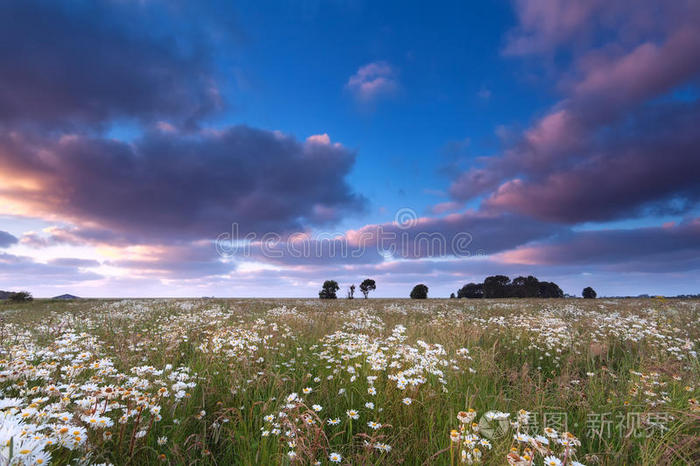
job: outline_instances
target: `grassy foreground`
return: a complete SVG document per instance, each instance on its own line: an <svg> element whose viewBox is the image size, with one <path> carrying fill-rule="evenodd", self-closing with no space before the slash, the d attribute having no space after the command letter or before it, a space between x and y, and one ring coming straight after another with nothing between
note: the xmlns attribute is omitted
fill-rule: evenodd
<svg viewBox="0 0 700 466"><path fill-rule="evenodd" d="M0 464L250 464L565 464L700 464L700 367L697 356L700 339L700 301L629 300L275 300L260 300L84 300L72 302L39 301L23 305L0 304Z"/></svg>

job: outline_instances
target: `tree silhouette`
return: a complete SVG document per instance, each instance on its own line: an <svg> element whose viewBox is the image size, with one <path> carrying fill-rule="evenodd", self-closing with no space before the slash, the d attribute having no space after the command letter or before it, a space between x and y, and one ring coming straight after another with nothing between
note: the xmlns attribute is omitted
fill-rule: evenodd
<svg viewBox="0 0 700 466"><path fill-rule="evenodd" d="M319 299L337 299L336 293L340 288L338 284L335 280L328 280L323 283L322 290L319 291Z"/></svg>
<svg viewBox="0 0 700 466"><path fill-rule="evenodd" d="M510 278L506 276L502 275L497 275L488 277L484 281L483 287L484 293L484 298L497 298L508 297L509 291Z"/></svg>
<svg viewBox="0 0 700 466"><path fill-rule="evenodd" d="M415 285L410 294L410 298L415 299L426 299L428 295L428 288L426 285L422 284L417 284L419 285Z"/></svg>
<svg viewBox="0 0 700 466"><path fill-rule="evenodd" d="M360 290L363 294L365 299L369 298L368 297L369 292L375 290L376 288L376 284L374 280L372 279L366 278L360 285Z"/></svg>
<svg viewBox="0 0 700 466"><path fill-rule="evenodd" d="M540 282L539 285L538 297L545 298L563 298L564 294L558 285L552 282Z"/></svg>
<svg viewBox="0 0 700 466"><path fill-rule="evenodd" d="M511 290L510 291L509 296L521 298L534 297L538 297L539 283L538 279L532 276L525 277L519 276L513 280L510 286Z"/></svg>
<svg viewBox="0 0 700 466"><path fill-rule="evenodd" d="M348 299L354 299L354 296L355 286L353 283L349 288L348 295Z"/></svg>
<svg viewBox="0 0 700 466"><path fill-rule="evenodd" d="M457 297L460 298L471 298L469 299L478 298L484 298L484 291L483 284L470 283L465 285L460 289L458 290Z"/></svg>
<svg viewBox="0 0 700 466"><path fill-rule="evenodd" d="M582 294L583 298L588 299L595 299L597 296L597 294L593 288L589 286L583 289Z"/></svg>
<svg viewBox="0 0 700 466"><path fill-rule="evenodd" d="M457 298L507 298L511 297L524 298L560 298L564 297L564 293L556 283L550 282L540 282L535 276L529 276L525 277L521 276L517 277L511 282L508 276L500 275L487 277L482 284L478 283L468 283L458 290Z"/></svg>

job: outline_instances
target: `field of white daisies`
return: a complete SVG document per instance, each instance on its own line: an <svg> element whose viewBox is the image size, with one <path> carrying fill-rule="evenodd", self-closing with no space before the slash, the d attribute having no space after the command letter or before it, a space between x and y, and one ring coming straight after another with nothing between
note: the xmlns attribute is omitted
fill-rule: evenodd
<svg viewBox="0 0 700 466"><path fill-rule="evenodd" d="M700 367L697 354L700 344L700 302L673 300L354 300L89 300L0 305L0 465L15 464L451 464L575 465L580 464L700 464Z"/></svg>

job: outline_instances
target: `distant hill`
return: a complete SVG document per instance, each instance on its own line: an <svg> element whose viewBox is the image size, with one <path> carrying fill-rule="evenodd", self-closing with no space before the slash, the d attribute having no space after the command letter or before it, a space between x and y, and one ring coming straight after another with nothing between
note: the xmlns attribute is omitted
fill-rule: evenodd
<svg viewBox="0 0 700 466"><path fill-rule="evenodd" d="M82 299L79 297L74 295L68 294L62 294L64 295L57 296L52 298L52 299L61 300L67 300Z"/></svg>
<svg viewBox="0 0 700 466"><path fill-rule="evenodd" d="M0 290L0 300L4 300L9 299L10 295L10 292Z"/></svg>

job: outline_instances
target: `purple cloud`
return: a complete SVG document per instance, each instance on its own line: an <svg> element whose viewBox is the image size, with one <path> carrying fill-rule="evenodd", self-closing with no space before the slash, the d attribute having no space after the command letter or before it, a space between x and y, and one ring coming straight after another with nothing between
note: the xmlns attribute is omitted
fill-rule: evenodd
<svg viewBox="0 0 700 466"><path fill-rule="evenodd" d="M18 238L17 238L9 233L4 231L0 230L0 248L6 248L15 244L18 242Z"/></svg>
<svg viewBox="0 0 700 466"><path fill-rule="evenodd" d="M515 178L504 183L484 201L485 208L497 211L513 211L550 221L569 223L630 217L651 213L679 214L690 208L700 199L700 159L698 152L700 145L700 134L697 130L697 123L700 119L700 104L675 103L642 111L621 124L610 127L613 138L602 136L589 144L590 151L569 166L521 179Z"/></svg>
<svg viewBox="0 0 700 466"><path fill-rule="evenodd" d="M31 181L31 187L15 186L4 189L0 196L36 214L58 217L89 229L106 240L121 235L135 242L167 242L177 238L215 238L221 233L230 231L232 223L237 223L241 232L277 232L299 231L307 225L323 225L364 207L364 199L353 192L344 179L354 163L355 154L338 144L315 140L302 142L280 133L237 126L185 135L153 132L130 144L114 140L76 135L55 137L13 133L0 135L0 167L7 176ZM82 232L55 231L69 241L68 237Z"/></svg>
<svg viewBox="0 0 700 466"><path fill-rule="evenodd" d="M628 271L678 271L695 270L700 268L700 257L697 253L700 249L700 217L677 224L668 224L663 226L631 229L614 229L576 232L561 236L553 240L523 246L496 256L497 260L512 264L549 265L563 265L575 267L594 265L604 268Z"/></svg>
<svg viewBox="0 0 700 466"><path fill-rule="evenodd" d="M9 289L23 289L36 282L43 283L51 283L52 286L77 283L102 279L100 275L93 272L85 272L81 267L74 264L60 263L40 263L29 257L0 253L0 279L5 287Z"/></svg>

